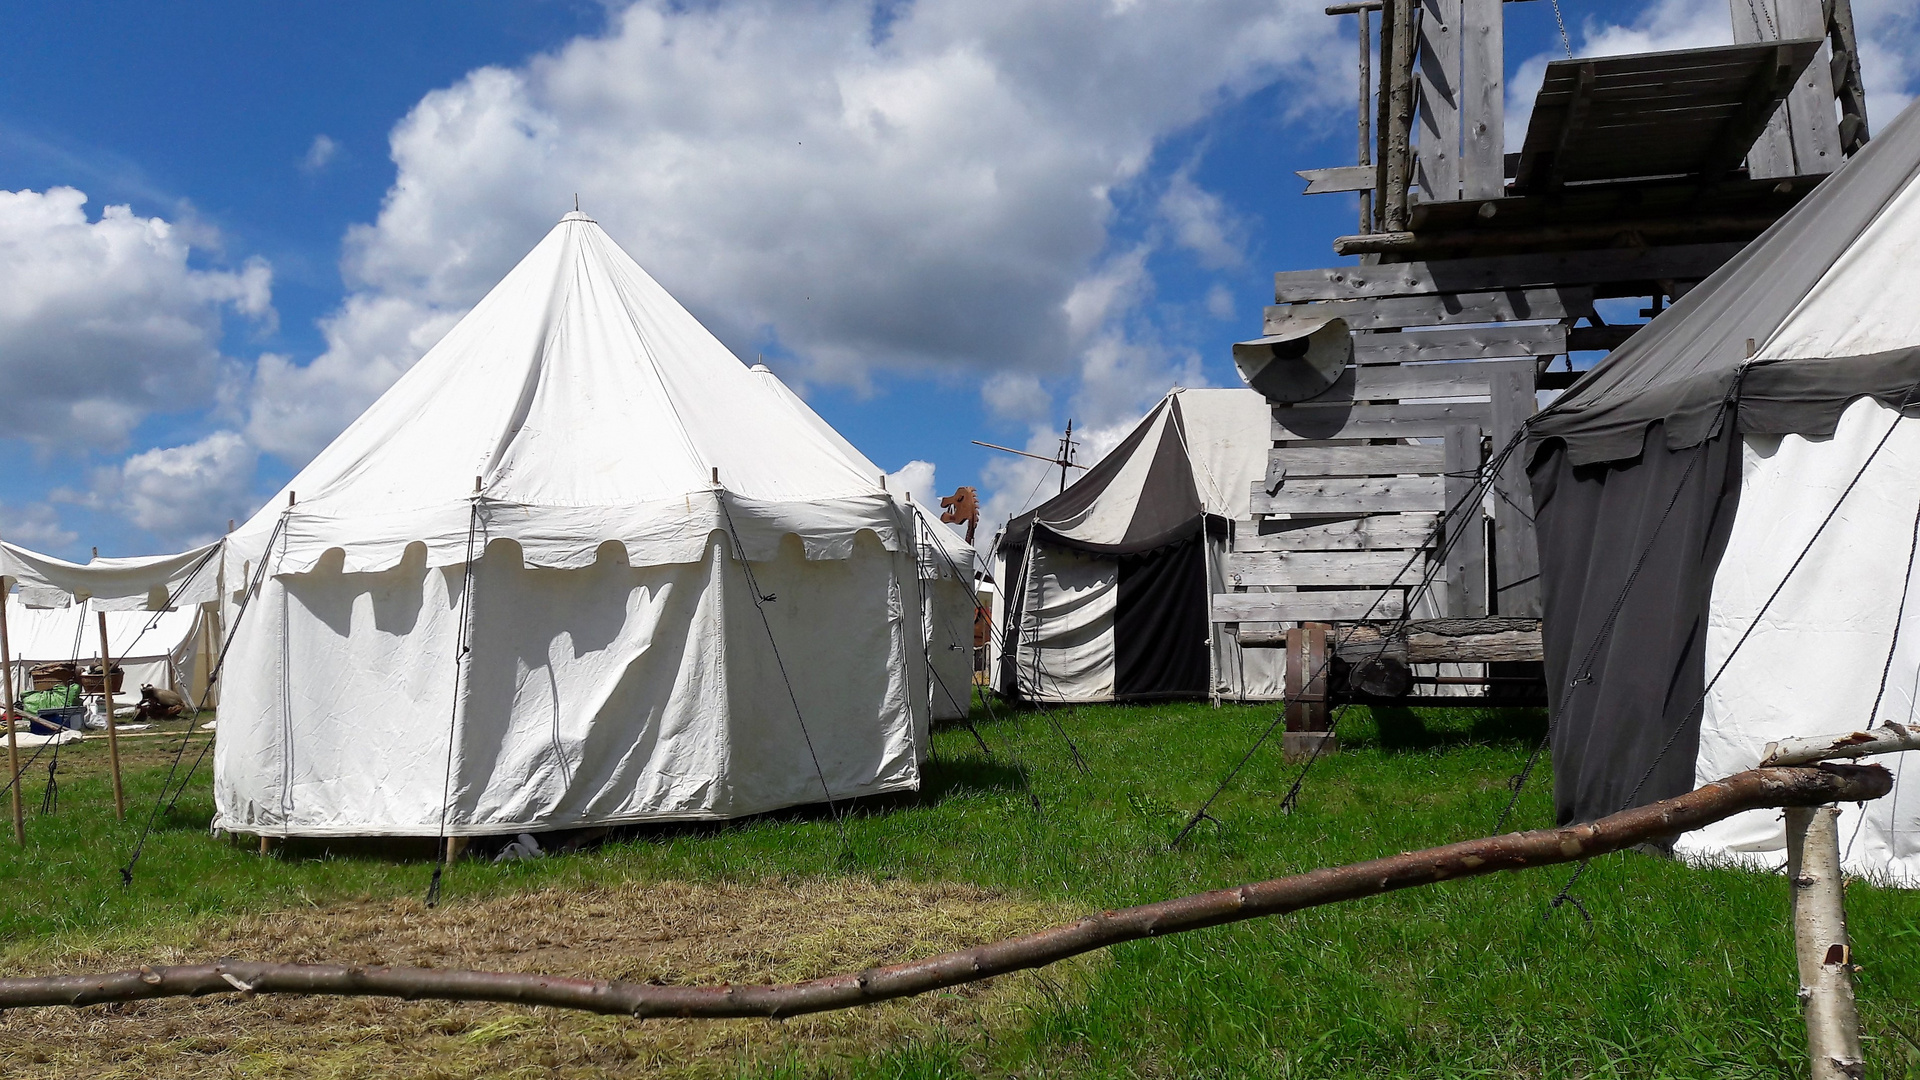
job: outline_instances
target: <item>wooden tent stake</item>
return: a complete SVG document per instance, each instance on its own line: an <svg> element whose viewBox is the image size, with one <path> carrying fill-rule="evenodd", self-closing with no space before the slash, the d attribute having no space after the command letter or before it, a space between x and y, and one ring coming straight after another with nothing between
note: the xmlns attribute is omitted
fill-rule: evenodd
<svg viewBox="0 0 1920 1080"><path fill-rule="evenodd" d="M98 615L101 648L102 686L108 737L110 763L117 821L125 821L125 804L120 761L117 744L117 729L114 710L111 664L106 613L101 610Z"/></svg>
<svg viewBox="0 0 1920 1080"><path fill-rule="evenodd" d="M4 669L4 697L0 697L0 716L5 718L11 781L10 789L12 818L17 844L25 846L24 823L20 779L20 766L17 737L14 727L13 711L15 700L14 685L6 609L8 590L6 579L0 577L0 669Z"/></svg>
<svg viewBox="0 0 1920 1080"><path fill-rule="evenodd" d="M1855 1080L1863 1074L1862 1040L1852 978L1854 966L1844 918L1844 888L1837 828L1838 806L1788 807L1786 816L1793 927L1812 1080Z"/></svg>

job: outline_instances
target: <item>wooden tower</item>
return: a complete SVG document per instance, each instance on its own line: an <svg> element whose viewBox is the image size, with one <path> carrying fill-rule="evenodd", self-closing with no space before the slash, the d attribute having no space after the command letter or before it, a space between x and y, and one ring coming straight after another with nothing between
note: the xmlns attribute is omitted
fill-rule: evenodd
<svg viewBox="0 0 1920 1080"><path fill-rule="evenodd" d="M1537 560L1523 458L1508 457L1483 505L1454 515L1447 540L1435 526L1535 409L1536 391L1566 387L1576 377L1568 353L1617 348L1642 324L1605 322L1595 301L1644 296L1644 319L1690 289L1762 232L1869 137L1849 0L1733 0L1734 46L1551 62L1520 146L1505 146L1502 0L1361 0L1325 9L1356 20L1359 64L1358 163L1302 172L1309 193L1359 192L1359 230L1332 243L1360 264L1277 274L1261 338L1235 346L1241 365L1293 365L1275 402L1267 478L1253 491L1253 519L1236 523L1212 617L1244 647L1289 647L1289 693L1310 698L1289 728L1323 727L1326 700L1432 700L1405 665L1425 661L1491 662L1485 684L1539 701L1539 658ZM1328 640L1365 643L1345 659L1373 658L1440 543L1449 550L1428 601L1386 650L1387 664L1324 664ZM1353 348L1343 364L1310 371L1300 342L1336 317L1345 323ZM1373 14L1379 15L1377 79L1373 74ZM1332 636L1324 625L1361 622Z"/></svg>

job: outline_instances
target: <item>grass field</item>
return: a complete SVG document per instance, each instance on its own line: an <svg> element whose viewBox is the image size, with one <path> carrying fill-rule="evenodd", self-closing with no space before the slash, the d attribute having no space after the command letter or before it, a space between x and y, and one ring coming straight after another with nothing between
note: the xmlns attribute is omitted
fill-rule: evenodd
<svg viewBox="0 0 1920 1080"><path fill-rule="evenodd" d="M1267 709L1168 705L1056 711L1087 762L1083 774L1039 713L979 720L996 756L985 759L964 729L941 730L922 794L861 804L842 830L818 812L795 813L717 827L650 830L577 853L503 865L466 861L450 870L439 910L421 908L429 867L388 854L271 856L206 835L212 806L206 770L148 843L131 888L117 875L177 739L128 740L129 824L114 824L101 739L64 752L58 812L30 818L27 849L0 844L0 969L15 974L219 955L486 962L526 969L674 979L804 977L1041 926L1080 911L1131 904L1485 834L1543 721L1534 711L1353 712L1343 724L1346 751L1316 764L1296 814L1278 807L1295 769L1263 750L1183 849L1167 842L1270 716ZM8 1075L714 1075L926 1077L1805 1076L1784 883L1778 876L1690 869L1658 858L1620 854L1595 862L1574 891L1591 922L1569 906L1546 915L1565 868L1461 882L1124 947L1044 975L997 980L994 987L814 1021L644 1024L488 1006L231 1000L19 1012L0 1017L0 1071ZM1854 884L1848 896L1871 1076L1920 1076L1920 895ZM1549 824L1549 789L1543 774L1521 799L1518 827ZM42 798L44 760L26 787L32 809ZM1015 763L1024 766L1043 810L1031 808Z"/></svg>

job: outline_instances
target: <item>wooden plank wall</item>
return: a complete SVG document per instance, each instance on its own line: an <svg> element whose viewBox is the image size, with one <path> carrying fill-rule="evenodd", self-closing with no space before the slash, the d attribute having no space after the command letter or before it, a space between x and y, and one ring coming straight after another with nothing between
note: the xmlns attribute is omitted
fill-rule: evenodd
<svg viewBox="0 0 1920 1080"><path fill-rule="evenodd" d="M1275 305L1264 312L1270 334L1297 319L1338 313L1353 327L1354 361L1328 391L1308 402L1274 407L1268 470L1250 494L1250 519L1237 522L1222 567L1228 591L1214 597L1213 620L1257 632L1285 622L1398 618L1408 602L1408 590L1432 571L1433 599L1440 617L1539 617L1538 561L1523 448L1508 456L1493 476L1490 495L1452 524L1454 537L1441 567L1430 567L1442 514L1467 496L1490 455L1503 451L1534 411L1539 374L1548 361L1579 345L1578 337L1629 328L1572 326L1593 317L1595 297L1674 292L1705 277L1738 252L1739 244L1703 244L1323 268L1276 274Z"/></svg>

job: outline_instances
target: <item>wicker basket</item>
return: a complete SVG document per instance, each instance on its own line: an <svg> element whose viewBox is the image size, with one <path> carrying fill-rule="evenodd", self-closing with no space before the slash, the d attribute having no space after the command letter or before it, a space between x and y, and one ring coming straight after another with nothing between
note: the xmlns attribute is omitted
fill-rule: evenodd
<svg viewBox="0 0 1920 1080"><path fill-rule="evenodd" d="M33 691L45 691L78 682L78 675L76 667L69 663L38 664L29 671Z"/></svg>
<svg viewBox="0 0 1920 1080"><path fill-rule="evenodd" d="M81 672L80 683L84 694L98 695L102 693L102 677L97 670ZM125 673L117 664L111 670L112 693L118 694L123 690Z"/></svg>

